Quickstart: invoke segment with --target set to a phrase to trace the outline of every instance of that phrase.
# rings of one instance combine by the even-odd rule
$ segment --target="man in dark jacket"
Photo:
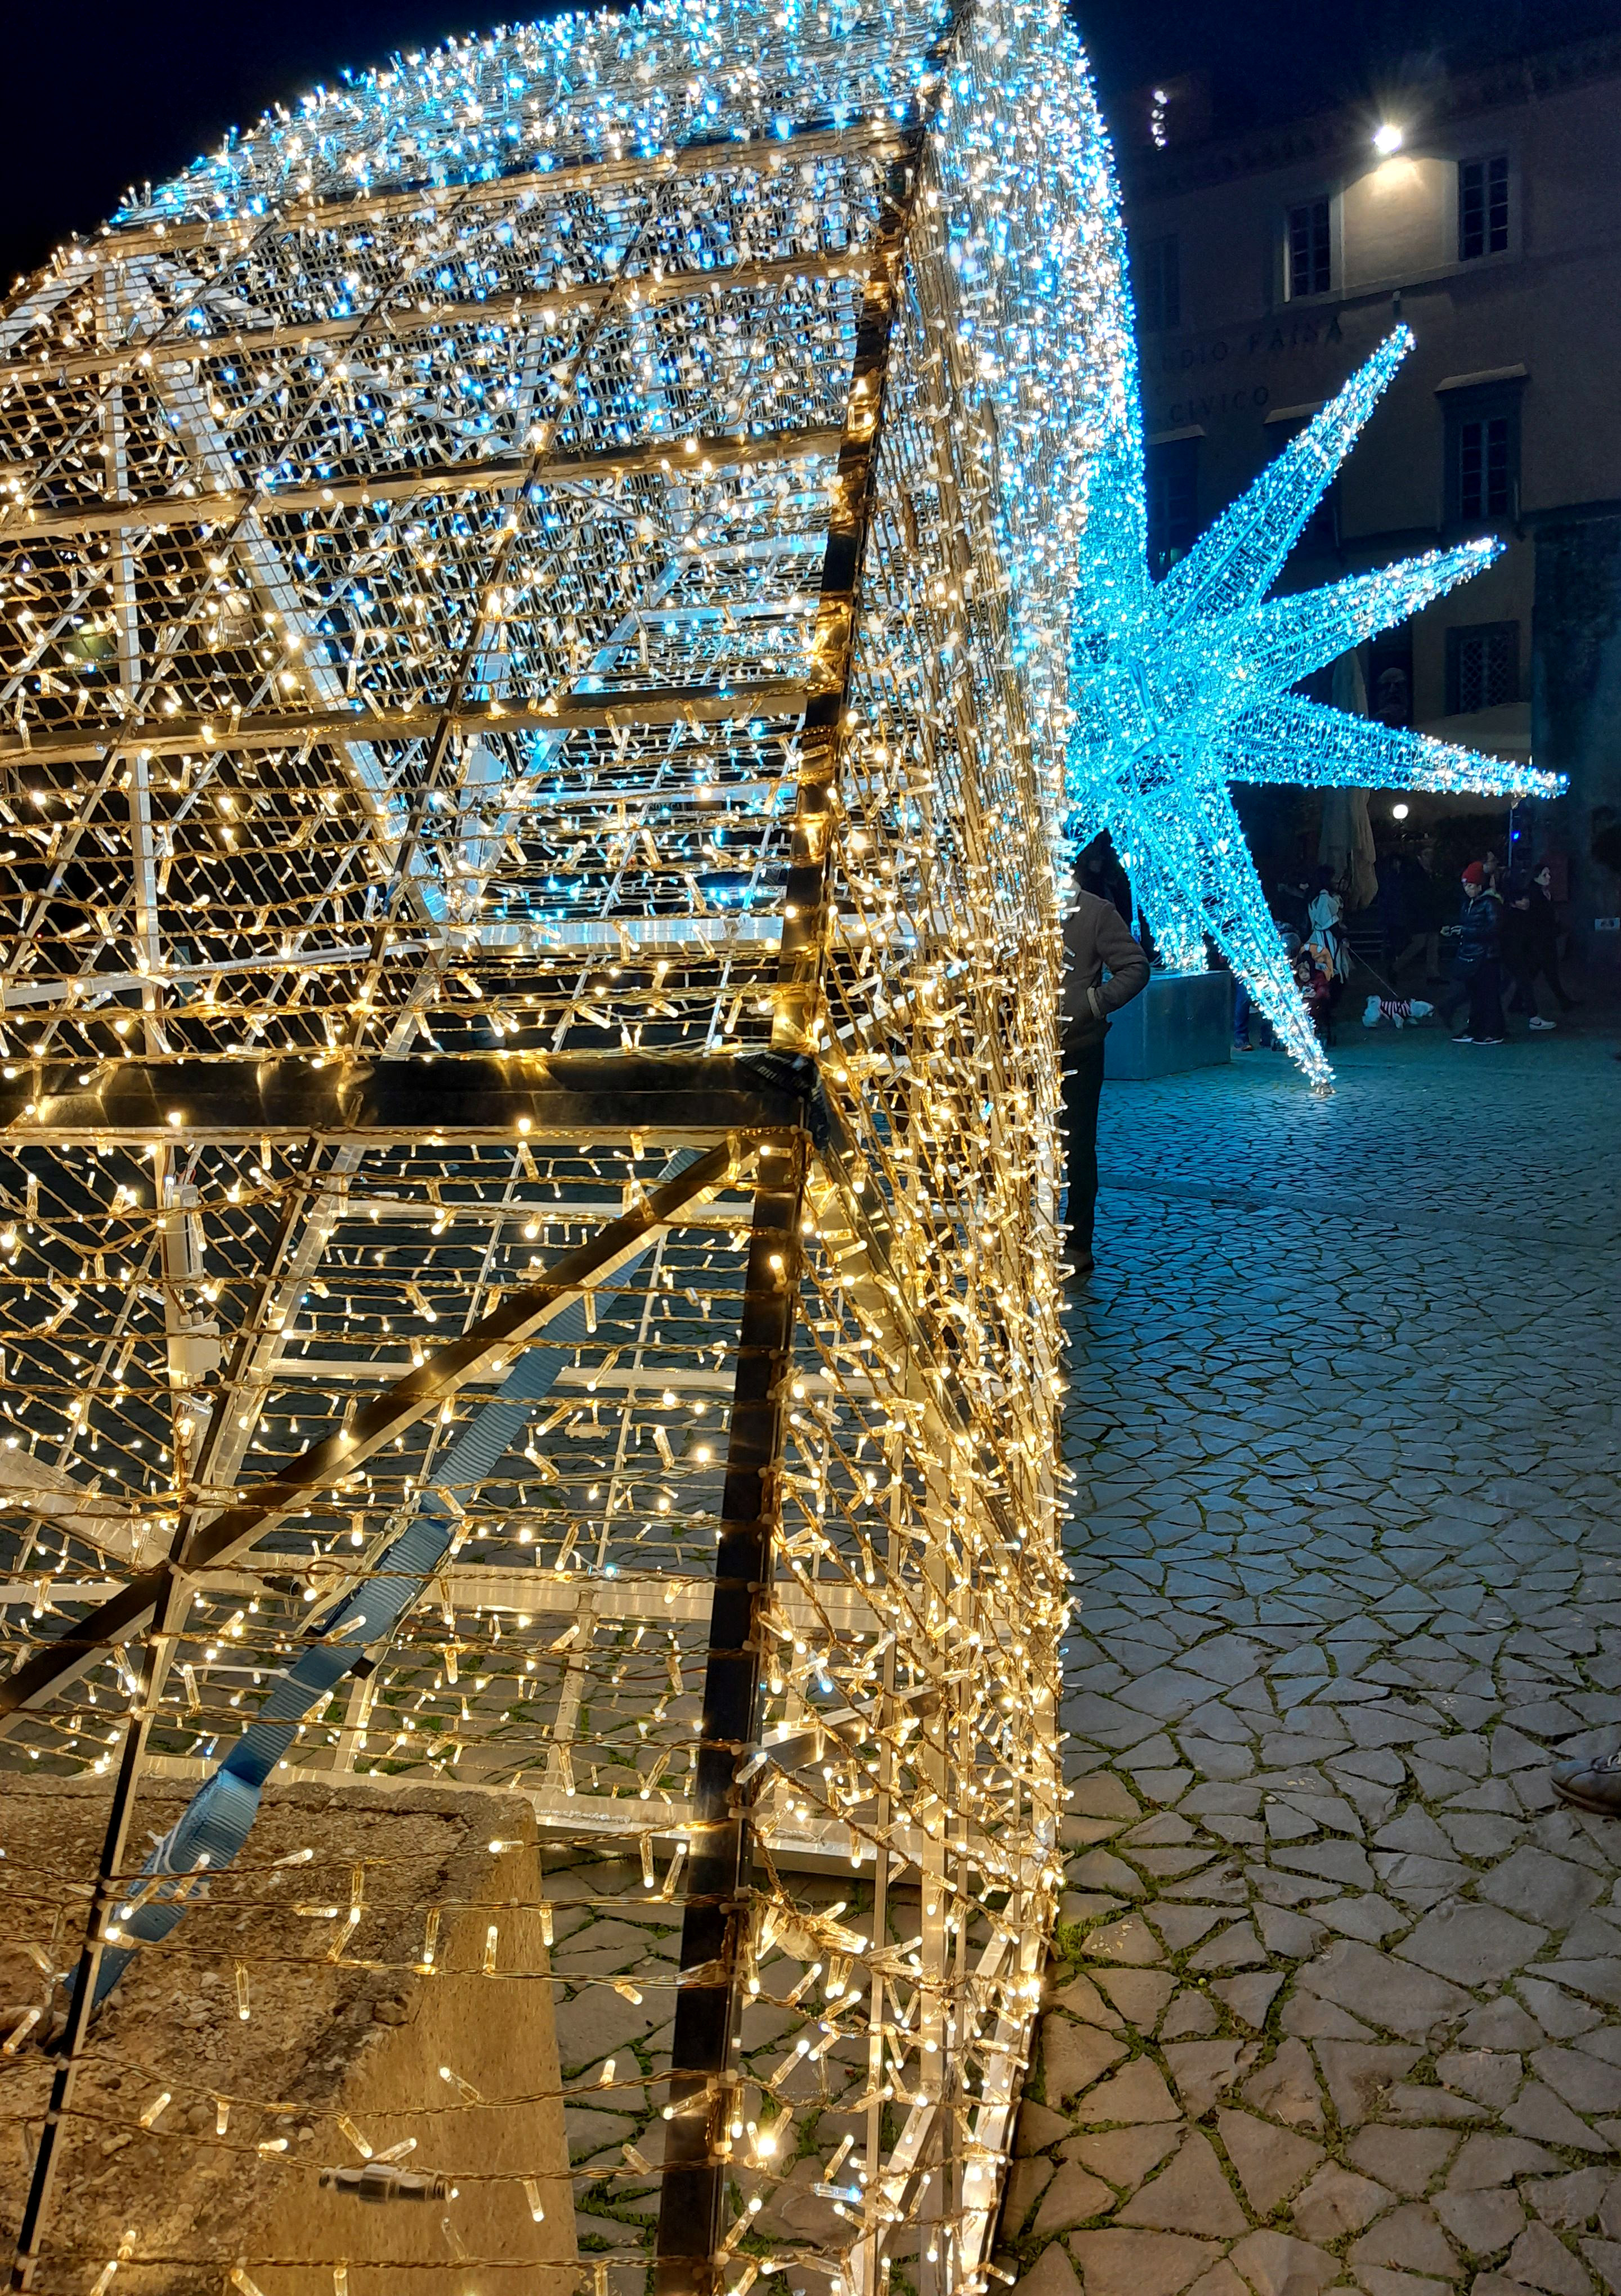
[[[1113,903],[1081,890],[1078,882],[1064,929],[1066,964],[1061,1010],[1071,1258],[1077,1274],[1092,1269],[1094,1215],[1098,1184],[1096,1142],[1108,1015],[1140,994],[1149,979],[1150,963]]]

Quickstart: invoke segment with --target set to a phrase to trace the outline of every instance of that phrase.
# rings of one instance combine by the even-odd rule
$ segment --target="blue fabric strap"
[[[149,1857],[128,1902],[143,1898],[127,1916],[115,1910],[114,1923],[131,1944],[111,1946],[102,1956],[95,1997],[98,2005],[119,1980],[138,1944],[158,1943],[171,1932],[210,1875],[231,1866],[250,1837],[265,1784],[294,1741],[301,1724],[372,1647],[387,1643],[445,1558],[455,1533],[450,1511],[432,1504],[433,1492],[475,1488],[494,1472],[555,1382],[566,1347],[583,1345],[589,1336],[584,1297],[576,1297],[549,1321],[545,1346],[527,1349],[516,1359],[496,1397],[477,1411],[439,1464],[416,1518],[380,1555],[372,1573],[326,1621],[320,1636],[275,1684],[259,1714]],[[696,1150],[679,1152],[660,1174],[661,1185],[677,1177],[699,1158]],[[626,1275],[646,1257],[654,1240],[651,1234],[620,1272]],[[149,1898],[142,1895],[153,1876],[165,1877]]]

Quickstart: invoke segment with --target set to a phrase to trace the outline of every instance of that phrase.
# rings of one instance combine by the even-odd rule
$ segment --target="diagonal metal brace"
[[[252,1488],[195,1530],[182,1555],[136,1576],[125,1588],[28,1659],[0,1684],[0,1735],[26,1711],[42,1706],[95,1662],[104,1649],[144,1630],[171,1581],[239,1559],[271,1524],[318,1493],[341,1484],[359,1465],[492,1364],[533,1337],[586,1286],[609,1278],[624,1261],[638,1255],[650,1229],[667,1224],[693,1199],[725,1183],[734,1172],[730,1142],[710,1150],[677,1179],[655,1190],[588,1242],[555,1260],[542,1280],[516,1291],[461,1337],[432,1352],[424,1362],[360,1410],[349,1426],[307,1447],[272,1480]]]

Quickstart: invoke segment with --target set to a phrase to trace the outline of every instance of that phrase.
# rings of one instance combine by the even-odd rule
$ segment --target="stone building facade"
[[[1132,251],[1148,450],[1151,545],[1168,564],[1341,384],[1399,318],[1413,329],[1417,346],[1293,558],[1288,579],[1304,586],[1477,531],[1499,532],[1507,551],[1487,573],[1362,655],[1368,710],[1502,755],[1526,755],[1570,776],[1569,800],[1521,825],[1537,850],[1568,866],[1569,923],[1592,959],[1621,963],[1621,37],[1510,58],[1487,70],[1423,80],[1383,101],[1225,140],[1209,132],[1209,108],[1185,82],[1148,89],[1115,109]]]

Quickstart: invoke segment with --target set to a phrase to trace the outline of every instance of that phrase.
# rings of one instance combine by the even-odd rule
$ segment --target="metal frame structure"
[[[1030,325],[989,247],[1008,226],[1006,143],[1064,63],[1071,131],[1102,150],[1061,14],[965,5],[564,20],[402,61],[274,119],[63,255],[0,316],[0,1525],[5,1533],[0,1748],[10,1765],[110,1781],[100,1873],[49,1876],[59,1906],[90,1887],[76,1980],[51,1972],[34,2040],[54,2037],[12,2285],[178,2285],[211,2259],[103,2248],[90,2202],[64,2207],[122,2013],[95,2009],[99,1960],[128,1923],[142,1798],[208,1778],[277,1681],[427,1504],[453,1511],[452,1544],[396,1631],[300,1722],[283,1768],[332,1782],[434,1779],[526,1794],[541,1839],[606,1868],[630,1844],[680,1931],[671,1962],[610,1980],[649,2008],[626,2166],[576,2169],[588,2194],[638,2173],[659,2296],[742,2291],[763,2270],[845,2296],[979,2292],[1057,1880],[1059,1547],[1055,849],[1065,723],[1048,660],[1089,433],[1043,426],[987,357],[988,328]],[[454,1426],[521,1360],[547,1361],[547,1404],[492,1472],[452,1491],[435,1480]],[[1118,306],[1119,242],[1097,182],[1065,179],[1019,223],[1029,244],[1073,242]],[[138,1955],[128,1988],[188,1969],[186,1922]],[[562,1938],[543,1972],[561,1991],[610,1982]],[[1119,347],[1081,342],[1074,306],[1054,309],[1090,390]],[[564,2063],[564,2106],[597,2111],[613,2065],[588,2084]],[[251,1906],[269,1886],[249,1846],[230,1881]],[[244,2256],[235,2285],[276,2296],[276,2264]],[[362,1952],[360,1896],[323,1962]],[[372,2296],[358,2243],[333,2285]]]

